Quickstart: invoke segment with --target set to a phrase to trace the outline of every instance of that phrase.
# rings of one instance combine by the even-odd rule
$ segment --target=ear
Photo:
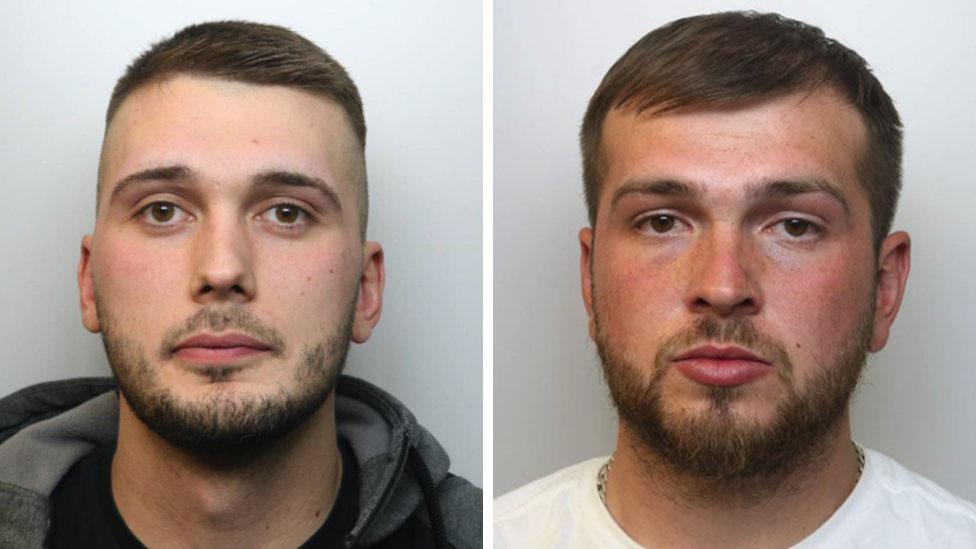
[[[385,282],[385,274],[383,250],[380,244],[376,242],[368,241],[364,243],[363,269],[360,280],[352,334],[352,340],[358,343],[363,343],[369,338],[381,315],[383,291]]]
[[[871,352],[878,352],[886,345],[891,327],[898,313],[906,287],[910,266],[910,238],[907,233],[900,231],[891,234],[883,242],[880,250],[876,286],[876,305],[873,322],[873,330],[869,348]]]
[[[100,331],[93,279],[92,275],[91,258],[92,237],[86,234],[82,240],[77,272],[77,278],[79,290],[80,305],[83,324],[87,330],[96,334]]]
[[[586,227],[579,230],[580,256],[580,262],[579,266],[580,270],[581,288],[584,304],[589,318],[588,327],[591,339],[595,339],[596,329],[595,318],[593,309],[592,282],[592,270],[591,266],[592,262],[593,244],[593,229]]]

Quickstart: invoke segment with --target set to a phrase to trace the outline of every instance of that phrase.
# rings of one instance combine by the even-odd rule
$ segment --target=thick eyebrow
[[[787,198],[803,194],[816,193],[824,193],[836,200],[844,210],[846,215],[850,216],[850,206],[842,191],[835,185],[823,179],[803,179],[799,180],[776,180],[759,184],[750,188],[748,194],[752,201],[759,201],[764,199]]]
[[[338,194],[327,182],[320,178],[288,170],[269,170],[258,173],[250,179],[254,187],[305,187],[315,189],[340,210],[342,210]],[[109,202],[113,201],[127,188],[140,183],[156,181],[170,181],[194,184],[198,179],[194,171],[184,165],[173,165],[146,169],[129,175],[118,181],[113,189]]]
[[[324,180],[320,178],[292,171],[282,170],[268,170],[260,173],[251,178],[254,186],[266,187],[282,186],[289,187],[305,187],[315,189],[320,193],[328,200],[341,212],[342,208],[339,197],[335,189]]]
[[[702,191],[698,186],[675,180],[669,179],[663,179],[661,180],[638,180],[630,181],[624,184],[615,191],[611,200],[610,208],[613,209],[618,202],[626,196],[632,194],[644,194],[688,198],[694,199],[701,196]]]
[[[812,193],[825,193],[837,201],[842,207],[847,215],[850,215],[850,205],[841,190],[835,185],[825,180],[813,178],[796,180],[777,180],[766,182],[751,186],[747,193],[749,198],[752,202],[775,198],[787,198],[798,195]],[[670,179],[660,180],[638,180],[627,182],[615,191],[611,201],[611,210],[621,199],[630,194],[646,194],[694,199],[699,199],[704,192],[700,186]]]
[[[109,204],[115,201],[120,194],[130,187],[136,184],[153,181],[183,181],[189,183],[194,181],[194,172],[184,165],[173,165],[171,166],[156,167],[139,171],[124,177],[117,182],[109,198]]]

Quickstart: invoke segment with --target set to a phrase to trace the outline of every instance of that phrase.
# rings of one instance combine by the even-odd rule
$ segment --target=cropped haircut
[[[106,114],[106,133],[121,104],[137,89],[149,84],[162,82],[179,75],[187,75],[220,79],[250,84],[291,87],[331,100],[343,110],[358,140],[361,152],[365,152],[366,128],[361,97],[355,84],[342,66],[316,44],[287,28],[244,21],[217,21],[192,25],[153,45],[132,62],[114,87]],[[365,237],[368,212],[368,191],[364,164],[360,170],[359,195],[360,232]],[[100,181],[104,167],[100,165],[99,176]]]
[[[595,227],[602,184],[607,170],[602,149],[602,128],[609,112],[616,109],[636,114],[650,111],[658,113],[691,106],[730,107],[751,100],[769,99],[800,91],[827,87],[836,91],[854,107],[867,127],[867,143],[857,159],[858,178],[866,191],[871,206],[873,238],[876,252],[891,227],[901,186],[902,126],[895,106],[861,55],[824,35],[822,29],[778,15],[749,12],[726,12],[679,19],[652,31],[635,43],[608,71],[588,104],[580,132],[585,197],[591,225]]]

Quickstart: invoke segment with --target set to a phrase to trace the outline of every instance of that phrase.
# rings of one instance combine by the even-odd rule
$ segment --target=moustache
[[[252,312],[241,306],[235,306],[228,308],[207,307],[198,311],[177,326],[166,331],[159,349],[160,356],[169,356],[180,342],[197,332],[203,330],[207,330],[218,333],[230,329],[241,332],[246,335],[265,343],[272,348],[272,354],[277,355],[283,354],[285,350],[285,344],[284,339],[278,331],[266,324]]]
[[[721,320],[714,317],[703,317],[696,320],[692,326],[669,336],[661,345],[656,362],[660,370],[665,368],[675,356],[689,349],[709,343],[732,344],[748,349],[770,361],[773,365],[782,368],[785,374],[792,373],[792,364],[784,343],[760,331],[750,320],[739,318]]]

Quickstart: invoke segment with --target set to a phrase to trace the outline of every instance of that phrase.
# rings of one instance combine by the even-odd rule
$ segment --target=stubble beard
[[[836,432],[846,412],[866,361],[874,309],[872,300],[849,344],[836,353],[832,362],[821,367],[802,389],[796,387],[792,364],[784,345],[758,331],[749,320],[738,318],[724,320],[702,316],[690,329],[671,335],[658,349],[649,376],[645,365],[637,364],[625,355],[602,328],[599,314],[595,315],[597,349],[612,399],[626,428],[635,435],[635,449],[646,474],[662,464],[676,476],[692,480],[700,498],[734,494],[750,499],[762,498],[771,491],[781,489],[780,483],[792,474],[814,465],[825,453],[831,434]],[[736,416],[733,406],[745,393],[746,388],[713,386],[706,389],[707,412],[694,415],[667,412],[663,384],[664,377],[676,352],[707,341],[736,344],[756,350],[772,361],[783,390],[772,420],[763,426]]]
[[[265,447],[299,427],[321,407],[334,390],[344,365],[350,343],[354,309],[354,303],[344,314],[335,330],[321,342],[309,345],[298,354],[300,363],[294,367],[294,390],[288,391],[283,387],[271,394],[241,394],[231,388],[217,386],[204,398],[189,400],[182,398],[172,389],[162,385],[157,372],[161,366],[150,361],[141,345],[121,332],[109,315],[100,314],[102,337],[109,363],[122,394],[137,418],[162,438],[174,446],[198,455],[231,455],[245,453]],[[165,357],[167,347],[193,332],[204,328],[217,332],[227,329],[235,329],[275,344],[274,356],[283,354],[283,340],[274,330],[265,326],[245,308],[233,307],[229,309],[203,309],[179,326],[168,332],[160,351]],[[239,369],[232,366],[201,367],[198,372],[214,383],[224,382]]]

